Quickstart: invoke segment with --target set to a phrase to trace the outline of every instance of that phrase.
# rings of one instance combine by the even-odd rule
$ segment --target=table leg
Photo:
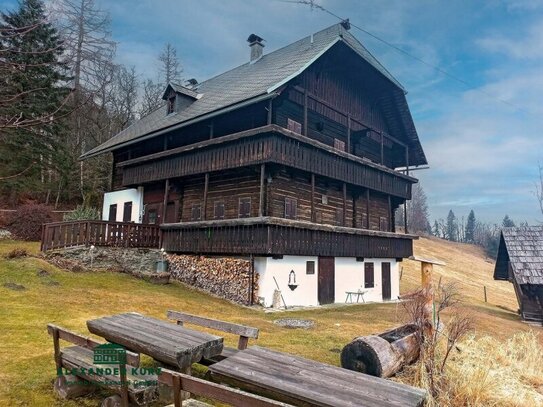
[[[179,392],[181,401],[190,399],[191,397],[191,393],[183,390],[179,390],[181,391]],[[186,367],[188,368],[182,369],[180,370],[182,374],[183,373],[189,375],[191,375],[191,366]]]

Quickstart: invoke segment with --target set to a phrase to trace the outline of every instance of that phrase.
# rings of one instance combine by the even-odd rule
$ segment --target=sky
[[[405,87],[412,115],[431,168],[414,172],[427,194],[431,220],[445,218],[451,208],[460,219],[474,209],[477,219],[499,223],[506,213],[517,222],[526,221],[532,224],[543,220],[535,194],[539,162],[543,163],[543,0],[444,0],[316,0],[319,4],[390,43],[462,80],[469,85],[458,82],[428,66],[404,55],[353,27],[351,31]],[[176,48],[184,70],[183,76],[201,81],[246,62],[249,58],[248,35],[255,32],[266,40],[264,52],[269,52],[338,22],[335,17],[304,5],[276,0],[95,0],[100,7],[110,12],[112,37],[117,43],[117,62],[136,68],[141,77],[156,78],[158,54],[165,43],[170,42]],[[14,3],[10,0],[0,0],[0,8]]]

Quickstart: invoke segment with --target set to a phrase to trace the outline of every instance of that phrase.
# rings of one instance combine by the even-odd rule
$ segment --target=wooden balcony
[[[271,217],[258,217],[241,219],[192,222],[161,225],[162,235],[162,246],[169,252],[198,254],[245,255],[292,255],[385,258],[405,258],[412,255],[412,240],[417,236],[317,224]]]
[[[267,163],[275,163],[294,168],[405,199],[411,199],[411,186],[417,180],[369,160],[346,153],[304,136],[295,133],[276,125],[268,125],[262,127],[142,157],[117,164],[118,169],[122,171],[122,184],[127,187],[139,185],[149,182]]]

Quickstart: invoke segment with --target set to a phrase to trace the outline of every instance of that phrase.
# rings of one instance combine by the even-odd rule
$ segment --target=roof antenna
[[[342,27],[346,30],[350,30],[351,26],[349,19],[344,19],[346,20],[341,21],[341,23],[340,23]]]

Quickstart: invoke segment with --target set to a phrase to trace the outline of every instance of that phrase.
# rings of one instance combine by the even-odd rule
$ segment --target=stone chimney
[[[264,44],[263,43],[264,39],[255,34],[251,34],[246,41],[250,43],[249,44],[251,50],[250,57],[250,61],[251,63],[255,62],[260,58],[262,57],[263,53]]]

